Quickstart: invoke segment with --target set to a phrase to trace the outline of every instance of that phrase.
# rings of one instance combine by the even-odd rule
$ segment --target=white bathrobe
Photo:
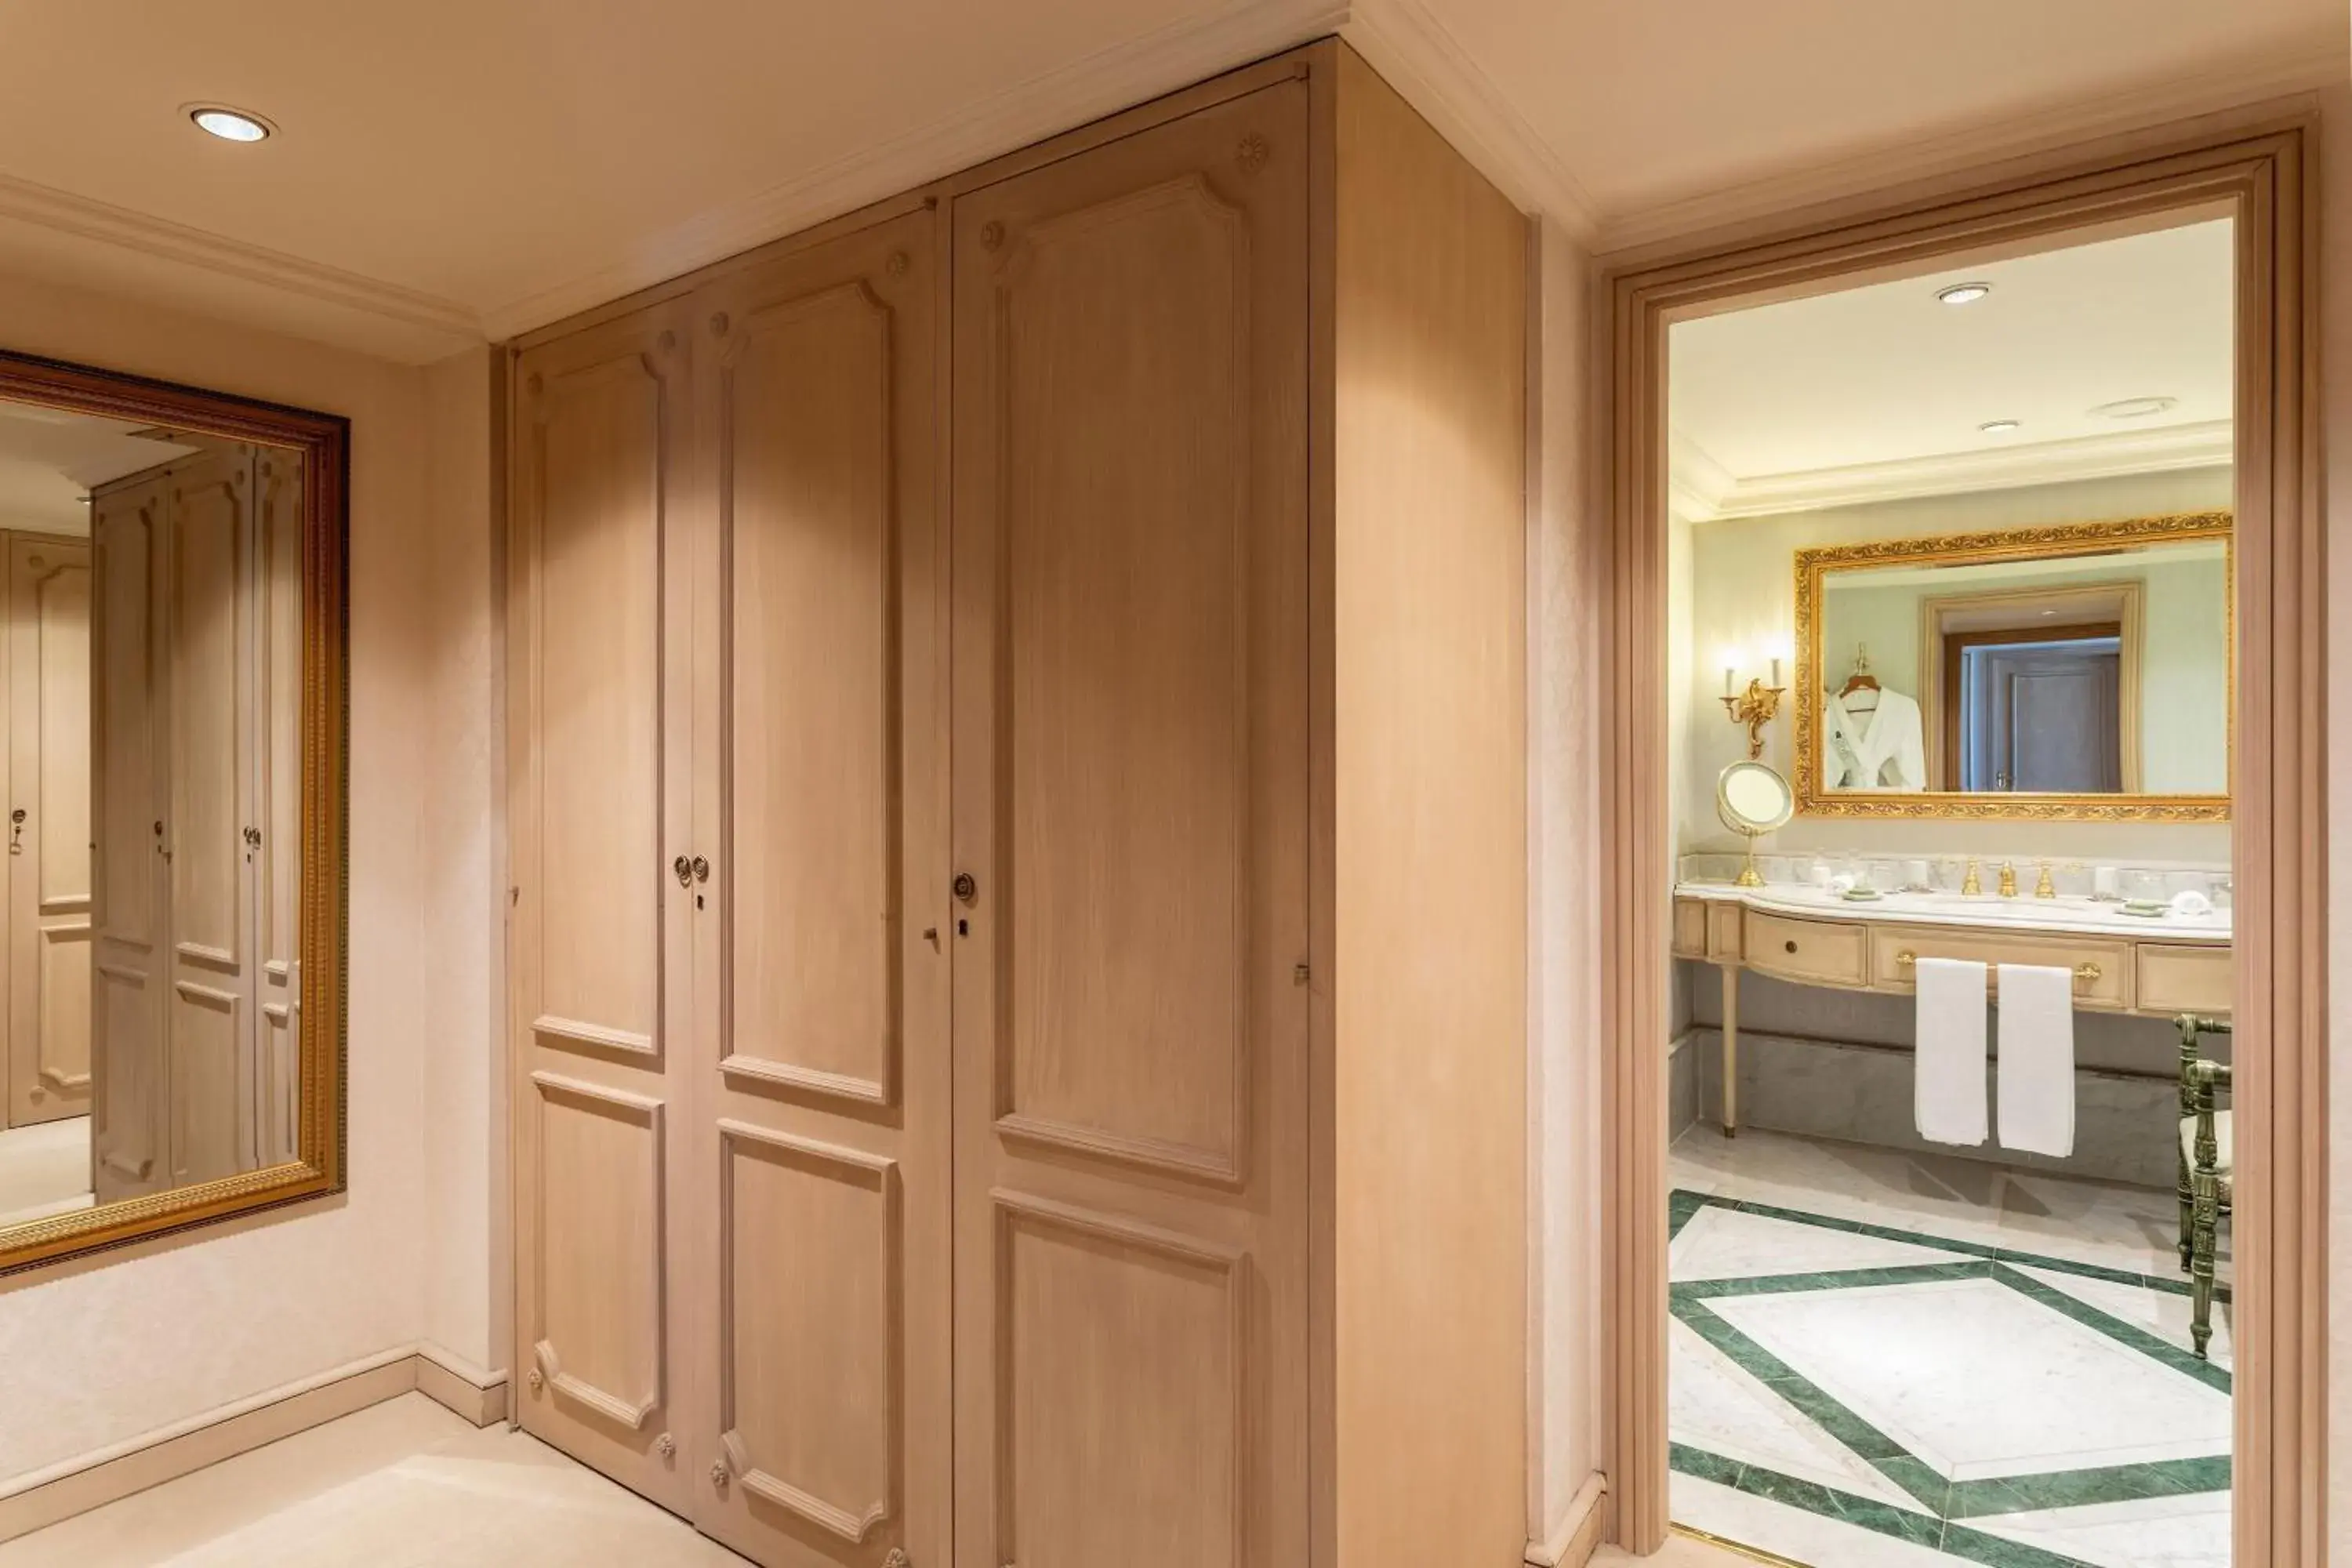
[[[1861,715],[1851,714],[1836,691],[1824,693],[1827,739],[1823,759],[1823,782],[1825,789],[1920,792],[1927,788],[1923,720],[1919,705],[1913,698],[1890,689],[1881,689],[1875,710]]]

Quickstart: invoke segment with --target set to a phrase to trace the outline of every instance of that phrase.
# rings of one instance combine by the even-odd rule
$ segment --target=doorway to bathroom
[[[1811,1568],[1972,1563],[2062,1567],[2294,1562],[2320,1500],[2315,1447],[2287,1396],[2319,1287],[2294,1261],[2321,1255],[2299,1184],[2318,1168],[2318,1129],[2279,1111],[2317,1071],[2316,967],[2294,921],[2322,912],[2290,846],[2317,827],[2317,798],[2282,787],[2277,746],[2316,756],[2315,605],[2296,574],[2313,528],[2300,448],[2303,374],[2294,132],[2066,172],[1953,206],[1922,197],[1773,244],[1701,252],[1616,278],[1614,890],[1625,923],[1612,971],[1612,1258],[1626,1271],[1617,1303],[1619,1530],[1640,1551],[1673,1527]]]

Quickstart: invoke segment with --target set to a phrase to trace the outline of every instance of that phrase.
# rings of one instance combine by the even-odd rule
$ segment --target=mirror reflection
[[[0,967],[0,1051],[7,1090],[0,1113],[0,1228],[290,1162],[298,1158],[303,477],[299,452],[25,403],[0,403],[0,689],[9,834]]]
[[[2197,796],[2225,795],[2230,784],[2231,587],[2228,515],[2217,513],[1805,552],[1798,570],[1817,573],[1819,613],[1804,676],[1815,701],[1817,785],[1825,795],[1919,794]]]

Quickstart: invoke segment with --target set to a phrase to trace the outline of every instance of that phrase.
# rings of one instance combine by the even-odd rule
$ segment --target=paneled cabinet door
[[[90,1103],[90,550],[88,542],[25,534],[8,539],[8,631],[9,825],[7,1029],[14,1122],[20,1123],[89,1113]]]
[[[678,1445],[676,1335],[681,1279],[667,1197],[688,1176],[678,1124],[691,907],[688,736],[690,609],[675,545],[690,497],[692,334],[683,308],[673,301],[529,351],[516,364],[511,723],[517,778],[509,842],[515,884],[510,947],[515,1060],[517,1344],[520,1423],[528,1430],[678,1512],[690,1496]]]
[[[953,797],[956,1092],[958,1553],[961,1568],[1289,1568],[1307,1561],[1307,112],[1303,83],[1268,89],[986,187],[954,203]]]
[[[692,1383],[693,1519],[707,1531],[772,1568],[879,1567],[893,1550],[946,1568],[950,1510],[949,1099],[942,563],[938,532],[934,219],[927,209],[764,262],[696,293],[698,427],[713,503],[698,510],[695,538],[696,847],[712,867],[695,889],[694,1114],[681,1225],[691,1250],[692,1307],[677,1330]]]

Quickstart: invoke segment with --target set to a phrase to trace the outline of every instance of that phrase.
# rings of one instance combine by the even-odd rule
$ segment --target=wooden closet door
[[[90,1104],[91,861],[90,546],[85,541],[16,534],[8,543],[8,637],[9,825],[7,1056],[11,1064],[11,1121],[20,1124],[88,1113]]]
[[[693,1246],[691,1311],[679,1325],[692,1364],[694,1520],[736,1550],[778,1568],[879,1567],[898,1550],[920,1565],[948,1563],[951,1483],[949,984],[940,926],[945,915],[944,564],[938,535],[934,222],[928,209],[761,264],[697,294],[701,429],[716,493],[697,555],[697,841],[712,858],[710,882],[696,885],[696,1108],[681,1219]]]
[[[517,1352],[524,1428],[681,1513],[690,1495],[674,1435],[679,1272],[667,1197],[686,1177],[678,1099],[689,987],[685,967],[693,891],[671,868],[689,857],[688,608],[676,539],[689,503],[691,333],[685,310],[674,304],[648,309],[526,352],[516,367],[509,723],[513,738],[511,987],[518,1073],[514,1094]]]
[[[257,837],[249,852],[258,866],[257,949],[261,963],[260,1036],[257,1072],[257,1121],[259,1161],[265,1166],[299,1158],[299,1108],[301,721],[302,717],[304,471],[299,453],[268,449],[257,460],[259,513],[256,531],[261,546],[257,678],[262,716]]]
[[[171,481],[166,475],[101,493],[92,502],[91,815],[93,837],[92,1085],[94,1186],[100,1204],[155,1191],[169,1184],[169,1084],[162,995],[168,982],[168,869],[162,852],[163,799],[159,768],[165,752],[163,644],[160,626],[163,541],[167,529]]]
[[[954,229],[954,859],[967,895],[955,907],[958,1568],[1291,1568],[1307,1562],[1307,122],[1306,86],[1287,83],[1094,149],[957,199]]]
[[[255,951],[255,876],[244,830],[255,821],[257,728],[253,593],[257,564],[251,450],[238,446],[205,453],[173,468],[161,559],[164,589],[162,611],[167,770],[161,840],[168,891],[169,984],[162,994],[167,1061],[171,1185],[189,1185],[257,1168],[255,1103],[258,955]]]

